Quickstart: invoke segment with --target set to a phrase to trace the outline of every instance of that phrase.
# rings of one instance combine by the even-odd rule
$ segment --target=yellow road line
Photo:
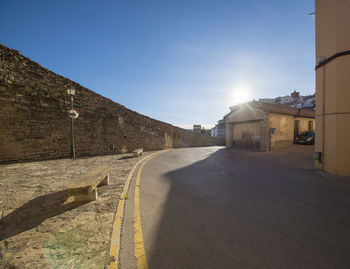
[[[150,155],[138,161],[133,167],[130,171],[122,191],[121,198],[119,201],[116,214],[115,219],[112,230],[110,250],[110,261],[109,268],[112,269],[117,269],[118,265],[119,252],[120,246],[121,223],[121,221],[123,214],[125,203],[126,193],[127,193],[132,176],[136,168],[142,161],[147,160],[161,153],[166,152],[164,151],[160,152],[157,152]]]
[[[135,185],[134,200],[134,246],[135,256],[137,264],[137,268],[140,269],[148,269],[149,267],[147,262],[146,253],[144,245],[142,229],[140,210],[140,185],[141,175],[143,168],[148,161],[156,155],[157,155],[166,151],[161,152],[157,153],[156,154],[146,160],[145,161],[140,168],[138,172],[136,181]]]
[[[140,195],[139,197],[140,182],[142,170],[146,162],[147,161],[145,161],[138,171],[136,182],[134,198],[134,233],[135,255],[137,263],[137,268],[140,269],[146,269],[150,268],[148,266],[145,249],[143,239],[140,211]]]

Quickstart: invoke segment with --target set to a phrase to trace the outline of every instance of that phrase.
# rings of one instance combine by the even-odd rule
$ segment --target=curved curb
[[[160,154],[165,152],[169,150],[165,150],[158,152],[156,152],[138,161],[133,167],[129,173],[124,185],[122,193],[119,200],[116,212],[112,229],[112,233],[110,243],[109,257],[110,255],[109,268],[112,269],[116,269],[118,264],[119,253],[120,247],[121,223],[123,215],[125,202],[126,194],[129,188],[130,182],[136,168],[140,163],[149,159],[159,154]]]

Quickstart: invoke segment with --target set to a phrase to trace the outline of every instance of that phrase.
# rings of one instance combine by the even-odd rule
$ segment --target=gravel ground
[[[109,261],[109,241],[116,208],[127,176],[134,165],[140,158],[133,158],[128,154],[121,154],[77,159],[73,161],[69,159],[54,160],[37,162],[0,165],[0,268],[104,268]],[[67,203],[66,186],[73,182],[78,175],[86,173],[91,169],[102,164],[111,166],[112,170],[110,174],[110,185],[98,187],[99,200],[83,204]],[[149,155],[153,152],[145,152],[144,157]]]

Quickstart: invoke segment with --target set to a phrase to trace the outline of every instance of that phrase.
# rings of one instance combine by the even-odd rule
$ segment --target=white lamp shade
[[[73,119],[77,119],[79,117],[79,113],[75,110],[73,109],[72,111],[72,109],[68,111],[69,117]]]
[[[75,95],[75,89],[73,88],[69,88],[68,90],[67,88],[67,93],[70,95]]]

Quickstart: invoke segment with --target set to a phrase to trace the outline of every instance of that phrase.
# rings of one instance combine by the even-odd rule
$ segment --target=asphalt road
[[[217,147],[177,149],[159,155],[148,162],[143,169],[140,186],[141,221],[147,259],[150,268],[319,268],[350,268],[350,178],[333,177],[318,173],[310,169],[302,169],[303,165],[288,152],[272,153],[239,153]],[[129,191],[122,231],[121,260],[121,268],[136,268],[132,235],[133,193],[135,186],[134,179]]]

